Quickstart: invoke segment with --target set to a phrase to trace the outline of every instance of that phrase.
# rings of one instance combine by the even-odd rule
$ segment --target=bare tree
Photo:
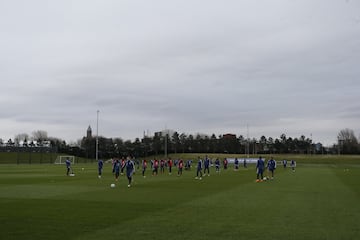
[[[29,139],[29,135],[26,133],[22,133],[15,135],[14,141],[17,146],[20,142],[28,141]]]
[[[32,134],[33,138],[33,140],[39,141],[37,142],[41,142],[47,140],[48,140],[48,133],[46,131],[42,130],[36,130],[38,131],[34,131]]]
[[[342,153],[349,154],[354,154],[358,152],[358,146],[359,148],[358,141],[353,130],[347,128],[342,130],[338,133],[338,141],[339,149]]]
[[[338,140],[340,140],[346,142],[356,142],[357,144],[357,141],[354,131],[350,129],[346,128],[346,129],[341,130],[338,135]]]

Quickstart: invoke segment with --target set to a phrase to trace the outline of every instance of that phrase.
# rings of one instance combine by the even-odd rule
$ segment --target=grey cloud
[[[1,123],[0,128],[0,138],[11,137],[21,131],[31,132],[42,126],[49,128],[49,132],[69,140],[80,139],[89,124],[95,126],[96,110],[100,109],[101,135],[131,139],[141,136],[143,130],[158,131],[166,125],[179,131],[213,133],[220,134],[225,131],[244,135],[248,123],[254,136],[263,135],[276,137],[284,132],[288,135],[312,134],[320,141],[331,143],[336,139],[337,131],[345,127],[358,129],[359,107],[354,103],[358,102],[360,48],[358,43],[360,25],[353,20],[359,18],[360,4],[354,1],[292,1],[274,0],[260,3],[252,1],[229,1],[225,4],[214,1],[199,0],[191,3],[180,1],[158,1],[153,2],[115,1],[101,3],[89,1],[66,1],[51,3],[36,1],[19,5],[12,2],[5,2],[0,10],[0,51],[0,78],[7,81],[2,81],[0,100]]]

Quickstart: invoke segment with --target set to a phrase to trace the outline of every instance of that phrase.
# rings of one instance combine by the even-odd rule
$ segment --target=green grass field
[[[135,177],[135,181],[132,187],[128,189],[126,178],[122,176],[114,189],[109,186],[115,182],[111,173],[111,165],[106,163],[103,178],[98,180],[96,164],[79,164],[73,166],[76,177],[65,177],[65,166],[49,164],[25,165],[0,165],[0,220],[1,226],[0,239],[160,239],[284,239],[358,239],[360,235],[360,164],[303,164],[299,163],[295,173],[278,165],[274,180],[255,184],[255,166],[250,164],[248,169],[241,168],[238,172],[229,169],[216,175],[213,167],[210,177],[206,176],[201,180],[194,180],[195,170],[185,171],[180,178],[175,173],[171,175],[165,174],[152,177],[148,168],[146,178],[141,178],[139,169]]]

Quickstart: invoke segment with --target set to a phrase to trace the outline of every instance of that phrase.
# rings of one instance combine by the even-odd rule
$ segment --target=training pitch
[[[200,180],[195,180],[195,167],[188,171],[184,171],[182,176],[178,177],[174,168],[172,175],[166,174],[151,177],[150,168],[146,173],[146,178],[142,178],[140,168],[136,172],[133,185],[128,189],[126,177],[122,175],[117,183],[111,173],[111,164],[105,164],[102,179],[97,178],[97,164],[81,164],[72,166],[76,176],[66,177],[65,165],[0,165],[0,239],[148,239],[197,239],[278,239],[358,239],[360,235],[360,165],[304,164],[299,163],[294,173],[288,168],[278,167],[275,173],[275,179],[259,183],[255,182],[255,166],[250,164],[246,170],[242,166],[239,171],[233,171],[232,164],[229,169],[217,175],[213,167],[209,176],[205,176]],[[113,182],[116,186],[111,188]]]

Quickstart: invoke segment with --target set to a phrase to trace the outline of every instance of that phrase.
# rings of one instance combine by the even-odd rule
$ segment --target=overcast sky
[[[68,0],[56,1],[0,0],[0,138],[6,140],[18,134],[44,130],[51,136],[73,142],[85,136],[89,124],[96,134],[97,110],[99,110],[99,135],[107,137],[120,137],[125,140],[132,140],[143,135],[144,130],[152,133],[167,128],[189,134],[204,133],[217,135],[227,133],[247,135],[247,124],[250,137],[259,138],[263,136],[277,138],[283,133],[290,137],[312,136],[314,142],[321,142],[327,145],[335,143],[338,132],[345,128],[353,129],[358,137],[360,129],[360,0],[226,0],[222,1],[200,0],[98,0]]]

